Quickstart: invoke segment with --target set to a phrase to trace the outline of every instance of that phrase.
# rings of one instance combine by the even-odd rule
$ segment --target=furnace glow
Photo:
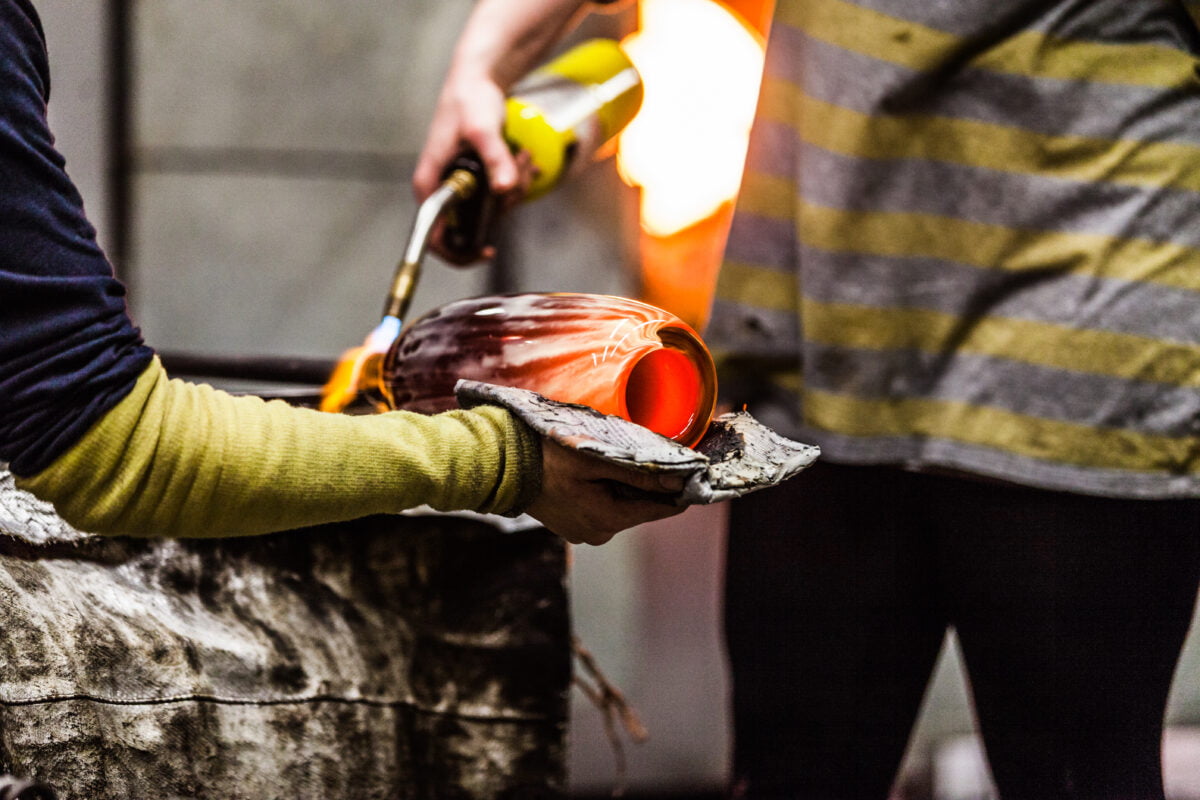
[[[641,187],[641,223],[648,233],[665,237],[708,217],[737,194],[763,66],[763,44],[753,30],[714,0],[642,0],[639,7],[639,30],[621,43],[641,75],[645,86],[642,108],[619,139],[618,168],[624,181]]]

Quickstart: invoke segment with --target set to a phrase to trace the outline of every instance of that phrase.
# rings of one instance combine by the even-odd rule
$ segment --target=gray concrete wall
[[[109,71],[105,3],[79,3],[68,0],[40,0],[35,4],[47,33],[52,75],[51,100],[48,110],[50,124],[60,150],[66,155],[68,172],[83,196],[88,217],[96,228],[102,247],[109,242],[111,233],[107,189],[109,144],[108,135],[107,92]]]
[[[222,0],[200,3],[168,0],[134,3],[134,225],[129,278],[134,287],[134,310],[149,339],[164,348],[208,352],[333,356],[358,342],[374,326],[415,212],[409,180],[455,36],[472,4],[466,1],[332,4],[298,0],[253,4]],[[581,184],[520,212],[514,257],[522,289],[620,290],[628,269],[620,238],[612,235],[624,210],[620,192],[595,192],[593,185],[612,185],[611,168],[599,167]],[[414,298],[414,314],[458,298],[484,293],[490,282],[488,268],[451,269],[431,258]]]
[[[440,45],[469,9],[469,2],[328,4],[293,0],[274,3],[190,2],[134,2],[134,225],[129,273],[134,289],[134,311],[149,340],[164,349],[220,353],[332,356],[359,342],[377,321],[390,274],[402,249],[414,209],[406,179],[448,54]],[[431,266],[417,293],[419,309],[482,290],[484,270],[453,272]]]

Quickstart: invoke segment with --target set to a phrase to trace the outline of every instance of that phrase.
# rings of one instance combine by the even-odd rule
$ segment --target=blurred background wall
[[[103,243],[131,288],[131,309],[150,343],[160,349],[206,354],[336,357],[373,327],[415,210],[408,181],[454,40],[472,3],[468,0],[366,0],[362,2],[191,0],[34,0],[47,29],[53,73],[52,124]],[[626,533],[604,548],[575,548],[571,579],[576,630],[612,680],[625,692],[651,733],[648,744],[625,746],[631,791],[713,797],[728,769],[726,680],[720,646],[720,599],[723,508],[695,508],[679,518]],[[638,263],[636,195],[617,179],[610,160],[515,215],[502,264],[462,271],[430,261],[416,294],[416,312],[462,297],[505,289],[637,293]],[[899,789],[907,797],[969,798],[990,796],[952,639],[931,688]],[[1170,710],[1168,778],[1174,798],[1200,797],[1200,750],[1188,724],[1200,721],[1200,645],[1194,635],[1184,656]],[[577,794],[604,796],[615,784],[615,759],[598,713],[576,692],[573,702],[571,781]],[[593,17],[578,35],[620,36],[634,25],[633,11]]]

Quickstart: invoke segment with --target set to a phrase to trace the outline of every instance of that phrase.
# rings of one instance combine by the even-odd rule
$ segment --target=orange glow
[[[625,395],[630,420],[673,439],[682,437],[695,423],[697,411],[701,404],[701,378],[695,364],[681,351],[665,348],[649,353],[635,365],[629,375]]]
[[[645,302],[671,311],[697,330],[704,330],[734,207],[733,201],[727,201],[714,213],[699,222],[669,236],[654,236],[642,230],[639,241],[642,264],[641,286],[639,298]]]
[[[642,0],[639,9],[639,30],[621,43],[643,78],[644,98],[641,110],[620,137],[617,166],[625,182],[641,187],[641,224],[648,234],[665,237],[707,218],[737,194],[763,65],[762,38],[737,16],[713,0]]]

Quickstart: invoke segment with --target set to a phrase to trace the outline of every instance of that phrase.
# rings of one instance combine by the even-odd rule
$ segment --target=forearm
[[[455,49],[451,72],[464,71],[487,77],[503,89],[507,89],[536,65],[559,39],[576,23],[590,4],[584,0],[480,0],[474,8]]]
[[[540,441],[506,412],[493,408],[428,417],[404,412],[358,417],[327,414],[251,397],[234,397],[206,386],[168,379],[156,361],[141,377],[132,393],[88,431],[77,444],[38,474],[18,478],[18,485],[53,504],[62,517],[79,529],[105,534],[193,537],[255,534],[397,511],[424,504],[443,510],[464,509],[504,513],[522,508],[539,488]]]
[[[491,191],[501,195],[516,189],[521,179],[518,166],[502,134],[505,117],[505,97],[514,83],[532,70],[593,3],[582,0],[479,0],[458,40],[413,177],[413,190],[420,201],[428,197],[441,182],[447,165],[463,149],[473,150],[483,162]]]

